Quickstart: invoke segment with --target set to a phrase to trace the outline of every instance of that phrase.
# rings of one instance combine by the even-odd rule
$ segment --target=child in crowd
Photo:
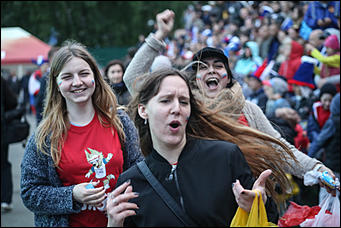
[[[330,115],[330,104],[333,97],[336,93],[337,93],[336,88],[333,84],[328,83],[324,85],[323,85],[320,91],[319,100],[313,103],[312,110],[312,111],[309,116],[307,130],[308,135],[310,142],[314,141]]]

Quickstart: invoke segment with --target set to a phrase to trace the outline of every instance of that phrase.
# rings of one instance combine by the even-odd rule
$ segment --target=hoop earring
[[[147,119],[148,121],[147,117],[145,120],[144,118],[144,125],[147,125],[147,121],[148,123]]]

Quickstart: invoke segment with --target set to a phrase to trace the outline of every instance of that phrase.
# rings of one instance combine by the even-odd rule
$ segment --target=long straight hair
[[[57,168],[61,157],[61,151],[65,140],[67,136],[67,132],[70,127],[70,122],[68,118],[66,103],[65,99],[59,91],[56,79],[66,63],[67,63],[74,57],[80,58],[88,63],[94,75],[95,85],[95,90],[91,99],[102,126],[116,129],[122,146],[126,138],[125,137],[122,124],[117,114],[117,101],[115,96],[109,86],[104,80],[98,68],[95,60],[86,49],[85,46],[75,41],[67,40],[56,53],[51,64],[48,82],[47,95],[45,102],[43,114],[43,118],[37,128],[36,140],[38,151],[51,156]]]
[[[289,190],[291,186],[282,167],[292,167],[286,158],[291,157],[297,162],[295,157],[287,146],[277,139],[271,136],[237,122],[233,119],[219,113],[220,110],[210,110],[200,101],[196,100],[191,91],[189,84],[188,78],[185,73],[175,69],[167,69],[153,72],[143,76],[144,80],[143,84],[137,92],[128,106],[130,115],[138,129],[140,140],[141,149],[144,156],[150,155],[153,146],[150,132],[148,124],[144,124],[144,119],[140,117],[137,110],[138,104],[146,105],[151,98],[158,94],[161,83],[163,79],[169,76],[178,76],[185,81],[189,90],[190,97],[191,113],[186,129],[186,136],[204,139],[229,141],[238,145],[250,167],[255,179],[265,170],[270,168],[272,171],[271,179],[266,182],[266,189],[268,193],[272,195],[277,202],[279,202],[278,195],[274,189],[277,182],[284,191]],[[283,150],[277,148],[280,146]]]

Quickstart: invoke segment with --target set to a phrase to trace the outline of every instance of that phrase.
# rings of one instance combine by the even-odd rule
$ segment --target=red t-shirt
[[[123,170],[123,155],[117,131],[114,128],[114,136],[110,128],[106,128],[101,125],[96,113],[93,119],[88,125],[81,127],[72,125],[68,132],[67,137],[63,146],[59,166],[61,170],[57,168],[57,171],[64,186],[75,185],[81,183],[100,180],[100,182],[96,187],[106,186],[106,193],[111,192],[115,187],[118,177]],[[106,208],[106,200],[104,200],[102,207],[94,207],[84,204],[80,213],[76,214],[69,215],[69,226],[103,227],[107,225],[107,218],[105,210]]]

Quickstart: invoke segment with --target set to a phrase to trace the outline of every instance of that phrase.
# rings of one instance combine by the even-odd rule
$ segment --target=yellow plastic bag
[[[246,211],[239,207],[238,208],[234,217],[231,222],[230,227],[277,227],[277,225],[273,223],[269,222],[268,223],[267,215],[260,191],[259,190],[255,190],[254,191],[256,194],[249,214]]]

